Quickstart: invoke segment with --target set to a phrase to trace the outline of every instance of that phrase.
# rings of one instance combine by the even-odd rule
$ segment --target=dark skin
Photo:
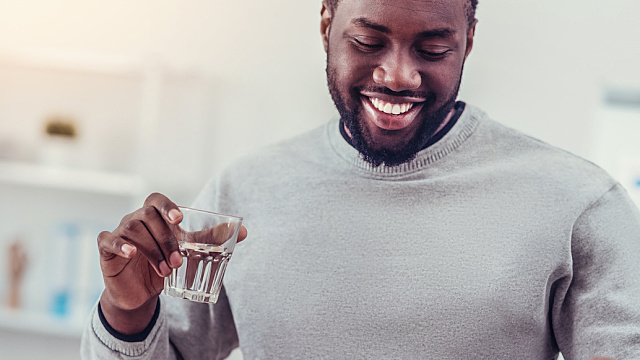
[[[442,128],[450,119],[452,112],[445,113],[442,117],[424,115],[435,114],[456,96],[464,64],[473,46],[475,23],[469,25],[464,8],[465,0],[342,0],[333,14],[324,1],[321,12],[321,31],[324,47],[328,54],[328,69],[334,78],[329,80],[348,111],[357,111],[364,139],[371,148],[395,151],[405,148],[418,131],[421,121],[436,121],[435,129]],[[163,278],[181,264],[181,258],[173,255],[177,248],[177,242],[169,230],[169,224],[178,224],[182,218],[175,204],[161,194],[153,194],[146,200],[143,208],[125,217],[116,230],[101,233],[98,240],[106,288],[100,301],[108,322],[119,332],[129,334],[140,332],[147,326],[154,312],[158,297],[163,287]],[[238,241],[246,238],[247,232],[243,226]],[[390,104],[390,109],[384,109],[385,104]],[[591,360],[604,360],[608,358],[594,358]],[[383,110],[378,109],[381,100]]]
[[[330,87],[335,101],[338,96],[348,111],[356,111],[364,139],[368,147],[377,150],[400,151],[415,137],[424,121],[431,121],[433,129],[442,128],[450,118],[451,112],[445,107],[455,101],[464,63],[472,48],[476,23],[469,25],[464,8],[465,0],[409,0],[400,2],[393,0],[343,0],[333,15],[325,2],[321,11],[321,30],[325,49],[328,53],[328,70]],[[401,113],[396,114],[378,109],[376,104],[389,104],[390,110],[397,104]],[[432,117],[441,107],[447,110],[440,116]],[[412,107],[403,113],[407,106]]]
[[[133,334],[141,332],[149,323],[153,315],[159,295],[163,289],[164,278],[171,274],[171,269],[179,267],[182,263],[182,258],[178,252],[177,233],[170,229],[182,221],[182,215],[177,205],[163,195],[155,193],[150,195],[146,200],[143,207],[124,217],[118,227],[112,232],[104,231],[98,237],[98,244],[105,288],[100,300],[101,306],[106,319],[115,330],[124,334]],[[244,240],[247,236],[247,229],[242,227],[240,231],[238,241]]]

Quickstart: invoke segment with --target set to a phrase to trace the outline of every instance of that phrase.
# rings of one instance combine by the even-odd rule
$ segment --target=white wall
[[[640,12],[640,1],[634,0],[599,1],[595,0],[480,0],[475,48],[468,62],[461,97],[481,106],[496,119],[530,134],[583,156],[590,154],[589,133],[601,99],[601,90],[607,87],[640,87],[640,29],[637,25],[637,16]]]

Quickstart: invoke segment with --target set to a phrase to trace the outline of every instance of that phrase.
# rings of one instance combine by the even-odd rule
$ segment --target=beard
[[[350,93],[351,99],[360,99],[362,90],[376,91],[388,95],[422,97],[427,99],[424,104],[416,121],[420,121],[420,126],[412,138],[408,140],[404,146],[398,149],[376,148],[373,137],[365,125],[361,101],[354,101],[354,105],[350,108],[338,88],[337,73],[331,65],[327,55],[327,78],[330,94],[341,117],[342,122],[351,135],[352,146],[360,153],[363,159],[375,168],[383,164],[387,166],[396,166],[413,160],[419,152],[435,134],[443,123],[455,105],[461,81],[462,70],[454,91],[450,93],[443,105],[437,108],[433,108],[437,98],[434,93],[408,91],[396,92],[384,87],[356,87]]]

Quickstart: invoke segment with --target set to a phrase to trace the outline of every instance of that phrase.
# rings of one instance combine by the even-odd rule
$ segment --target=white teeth
[[[412,103],[395,104],[386,102],[377,98],[370,97],[370,100],[374,107],[380,111],[388,114],[399,115],[404,113],[408,111],[412,108],[414,104]]]

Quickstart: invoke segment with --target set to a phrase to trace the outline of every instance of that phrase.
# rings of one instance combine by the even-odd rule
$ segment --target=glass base
[[[173,288],[165,285],[164,292],[166,295],[179,298],[185,299],[196,302],[205,303],[216,303],[219,295],[219,291],[214,294],[203,293],[191,290],[185,290]]]

